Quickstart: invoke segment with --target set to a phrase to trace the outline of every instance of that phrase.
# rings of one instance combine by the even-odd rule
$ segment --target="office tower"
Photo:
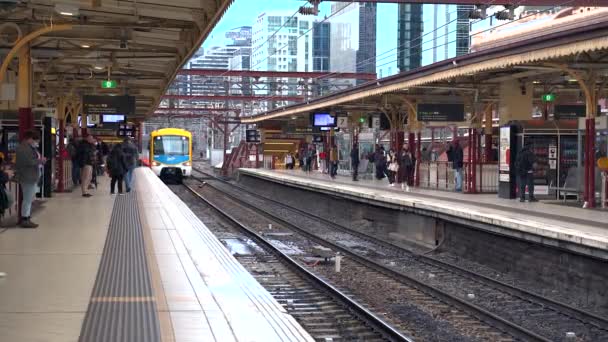
[[[397,58],[397,66],[400,72],[406,71],[420,67],[422,62],[422,41],[423,23],[422,12],[423,4],[418,4],[404,3],[398,5],[398,27]]]
[[[330,59],[331,71],[336,72],[345,72],[376,73],[376,27],[377,5],[373,3],[338,3],[331,6],[332,17],[330,20],[332,26],[331,43],[331,55]],[[339,82],[351,83],[355,82],[345,80]]]

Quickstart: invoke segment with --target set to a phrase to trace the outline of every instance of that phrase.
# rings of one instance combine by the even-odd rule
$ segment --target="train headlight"
[[[160,163],[156,161],[154,161],[150,164],[153,166],[160,166]]]
[[[192,166],[192,164],[189,160],[188,162],[186,162],[182,165],[187,166]]]

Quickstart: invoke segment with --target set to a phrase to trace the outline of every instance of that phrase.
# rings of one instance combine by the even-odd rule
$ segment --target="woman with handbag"
[[[397,173],[399,169],[399,164],[397,161],[396,155],[393,149],[391,149],[388,154],[387,157],[387,165],[388,163],[387,171],[387,175],[389,183],[389,186],[394,186],[394,185],[396,178]]]

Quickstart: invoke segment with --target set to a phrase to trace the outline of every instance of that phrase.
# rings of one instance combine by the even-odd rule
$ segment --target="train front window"
[[[154,155],[189,155],[189,147],[188,138],[183,136],[157,136],[154,141]]]

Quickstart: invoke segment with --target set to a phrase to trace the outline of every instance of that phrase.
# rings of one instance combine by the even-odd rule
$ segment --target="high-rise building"
[[[331,48],[330,59],[331,71],[336,72],[349,72],[372,73],[376,73],[376,27],[377,5],[374,3],[334,3],[331,8],[332,17],[330,20],[332,29],[331,40]]]
[[[422,66],[434,63],[468,53],[470,44],[469,24],[470,20],[468,16],[470,11],[475,6],[462,5],[424,4],[423,7],[423,23],[421,61]]]
[[[470,44],[470,26],[469,11],[475,8],[471,5],[418,4],[399,4],[397,55],[397,63],[400,72],[406,71],[468,53]]]
[[[398,7],[398,30],[397,53],[397,66],[400,72],[406,71],[420,67],[422,62],[422,45],[423,19],[422,12],[423,4],[401,3]]]
[[[273,71],[296,71],[300,72],[329,71],[331,66],[330,55],[330,40],[331,26],[326,22],[321,22],[315,17],[299,15],[292,16],[292,13],[285,11],[262,12],[258,17],[253,27],[252,70]],[[293,95],[302,94],[304,88],[309,86],[301,84],[299,79],[293,78],[274,78],[272,82],[268,82],[268,88],[266,93],[259,95]],[[283,101],[275,101],[270,104],[270,108],[287,104]],[[266,106],[265,102],[259,106]]]
[[[270,71],[299,71],[304,72],[329,70],[330,24],[323,22],[319,22],[313,17],[298,15],[292,17],[291,13],[282,11],[262,12],[258,17],[253,27],[252,69]]]

